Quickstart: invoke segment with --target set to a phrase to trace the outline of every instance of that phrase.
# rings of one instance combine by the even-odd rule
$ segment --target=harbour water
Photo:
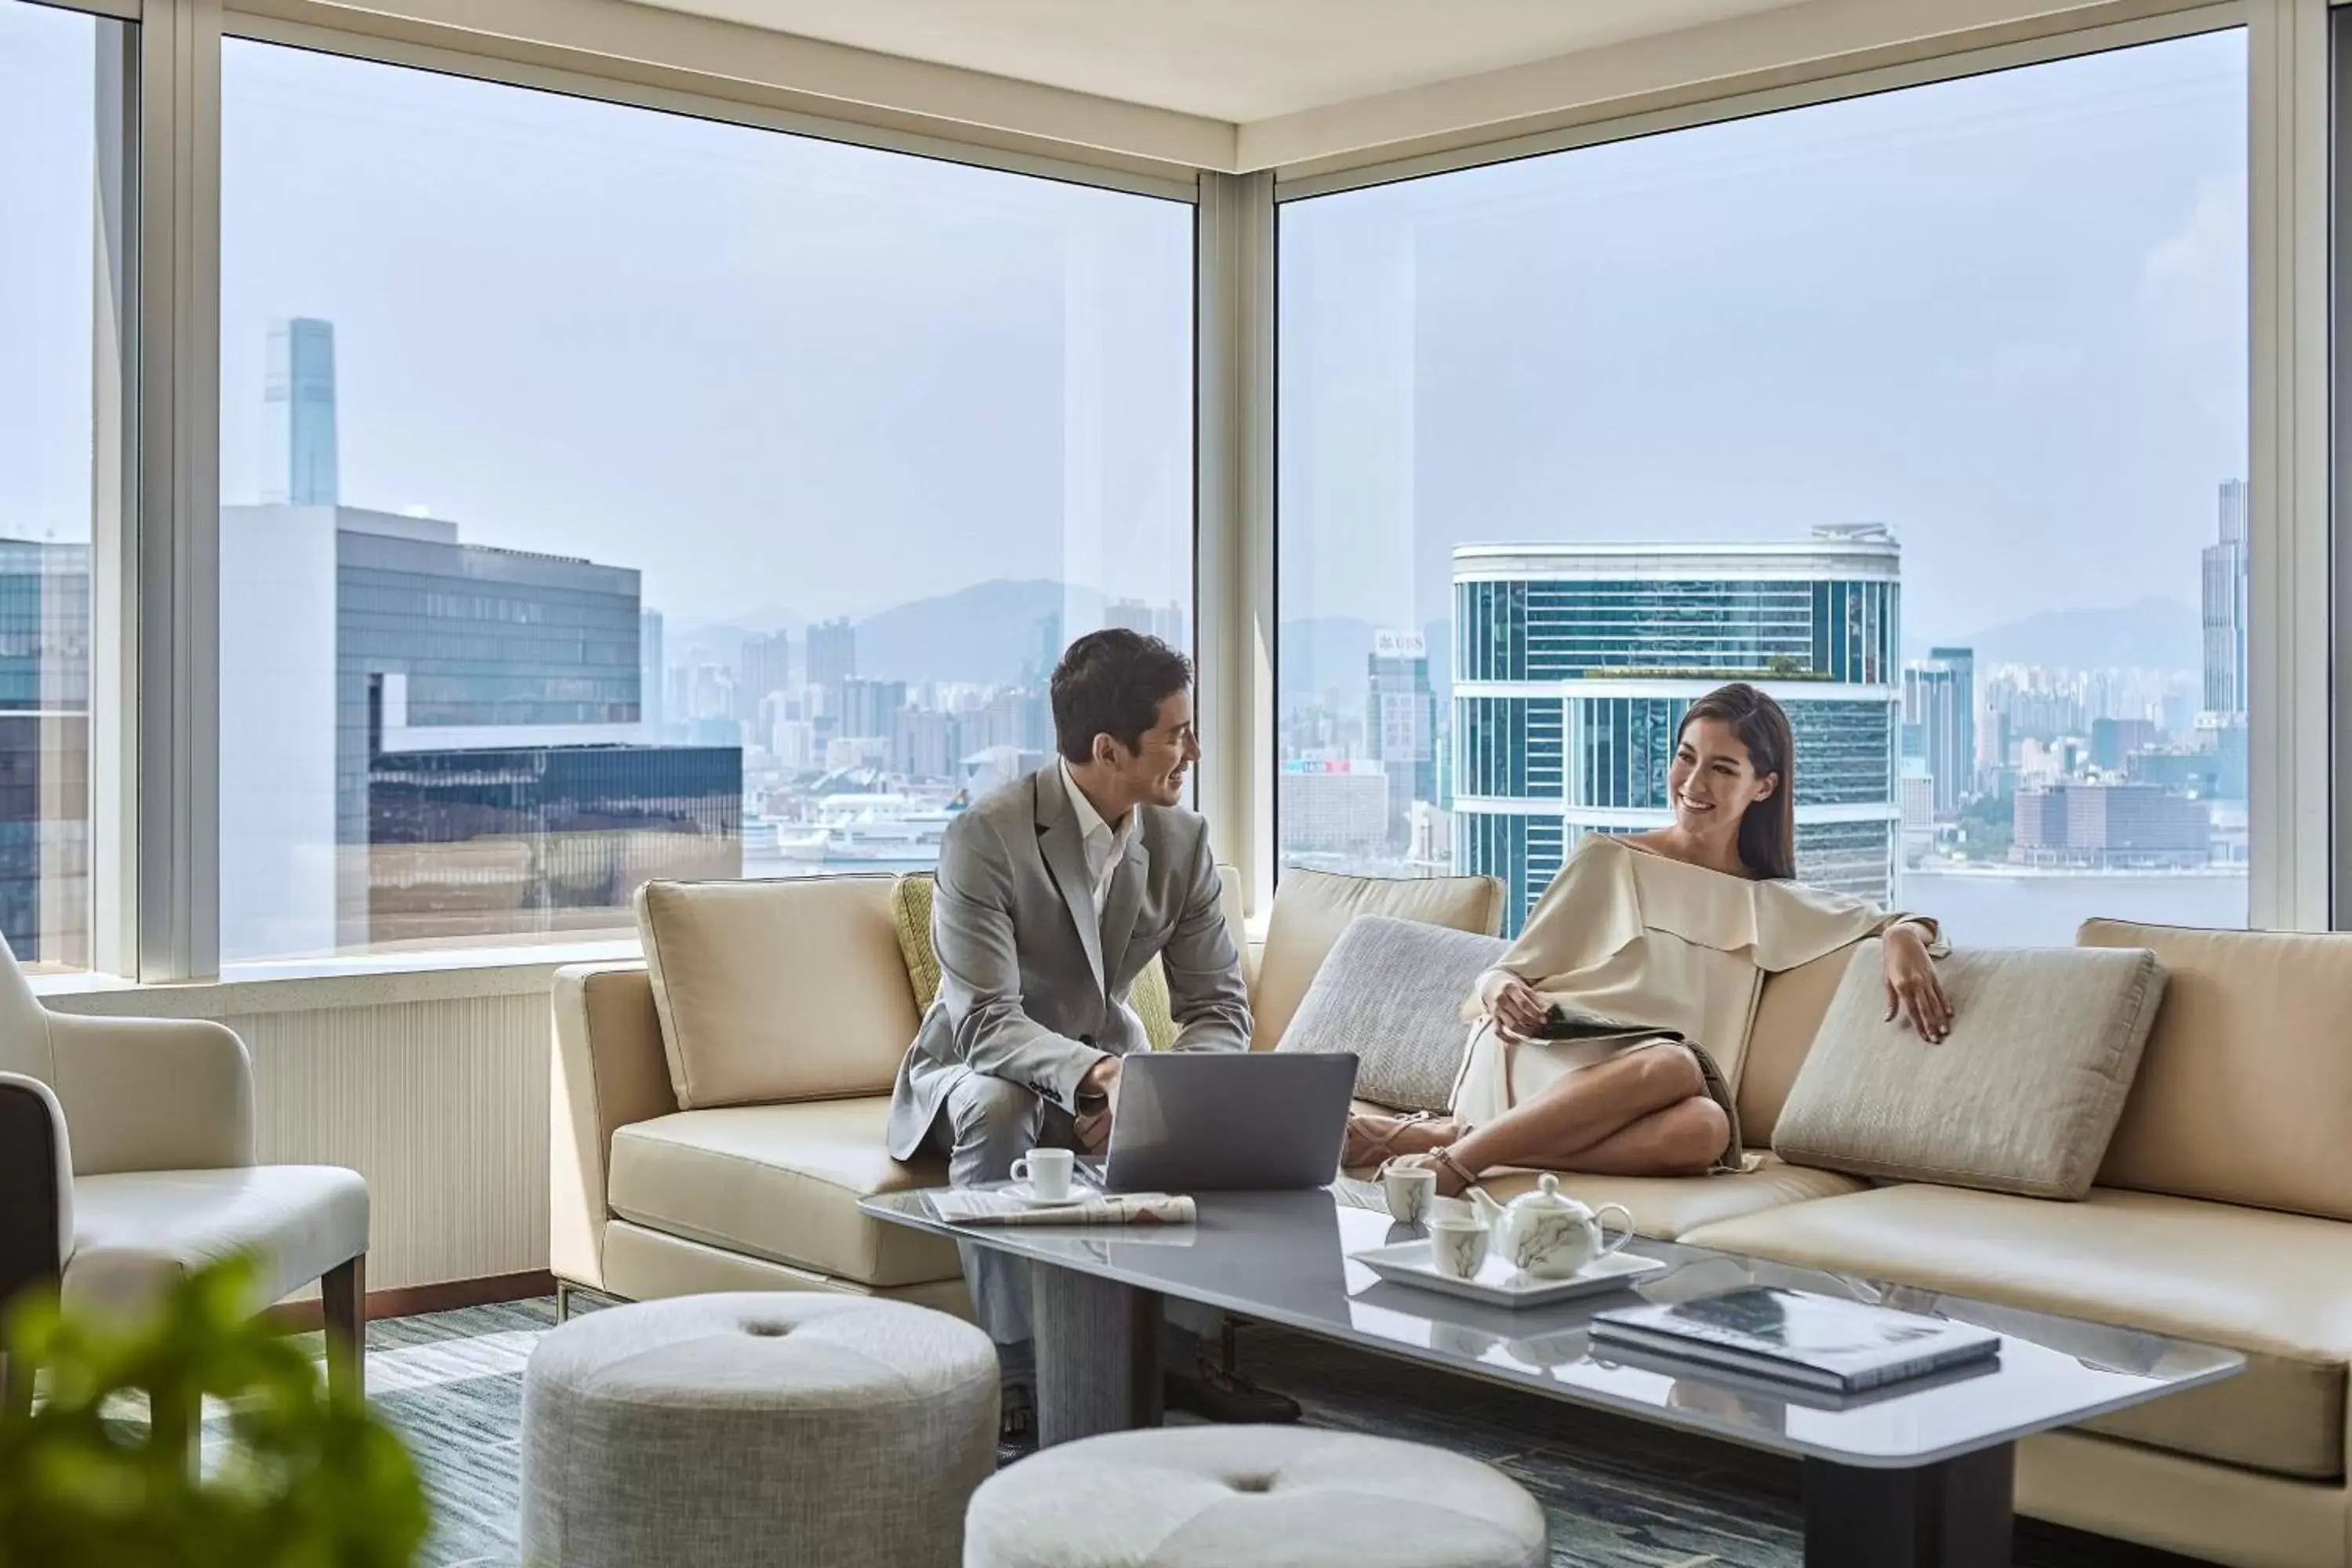
[[[2058,873],[1958,872],[1921,869],[1904,872],[1899,898],[1904,910],[1937,918],[1953,942],[1972,946],[2073,945],[2076,929],[2085,919],[2101,918],[2212,928],[2243,928],[2248,919],[2248,883],[2244,872]]]

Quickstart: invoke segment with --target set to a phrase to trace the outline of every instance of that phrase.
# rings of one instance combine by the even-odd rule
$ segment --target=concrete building
[[[2134,755],[2159,743],[2159,729],[2155,721],[2102,718],[2094,720],[2091,728],[2091,759],[2093,766],[2110,772],[2124,772]]]
[[[1391,849],[1405,850],[1412,837],[1412,813],[1414,804],[1437,802],[1436,758],[1438,719],[1425,636],[1419,633],[1383,631],[1375,634],[1374,646],[1367,659],[1368,685],[1365,727],[1370,757],[1382,765],[1389,785],[1387,840]]]
[[[1379,856],[1390,850],[1390,783],[1380,763],[1359,759],[1332,761],[1296,760],[1283,762],[1277,782],[1276,815],[1286,854],[1357,857]]]
[[[1936,647],[1927,659],[1910,663],[1904,670],[1904,721],[1907,731],[1916,725],[1919,742],[1905,754],[1922,757],[1936,782],[1936,810],[1943,816],[1955,816],[1973,789],[1976,771],[1976,709],[1973,649],[1963,647]]]
[[[790,638],[785,632],[779,631],[770,635],[751,637],[744,644],[739,660],[735,694],[739,718],[755,723],[760,703],[772,695],[793,689]]]
[[[856,641],[855,626],[844,617],[810,626],[806,637],[807,653],[805,684],[831,689],[856,673]]]
[[[1671,820],[1666,775],[1679,720],[1691,700],[1727,680],[1751,680],[1788,710],[1797,743],[1795,803],[1800,873],[1810,882],[1891,902],[1899,873],[1899,547],[1882,527],[1818,528],[1809,540],[1767,544],[1463,545],[1452,553],[1455,605],[1452,735],[1454,868],[1499,877],[1507,886],[1506,929],[1514,932],[1582,833],[1639,831]]]
[[[2096,869],[2138,869],[2200,867],[2210,860],[2210,816],[2207,805],[2150,784],[2071,782],[2045,788],[2020,791],[2013,803],[2011,859],[2026,865]]]

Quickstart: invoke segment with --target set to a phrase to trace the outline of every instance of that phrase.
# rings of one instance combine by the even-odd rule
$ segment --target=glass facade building
[[[87,543],[0,540],[0,933],[21,963],[82,968],[90,962],[89,710],[91,668],[90,552]]]
[[[1497,876],[1507,886],[1507,929],[1514,932],[1583,833],[1640,831],[1669,821],[1668,772],[1681,717],[1691,700],[1726,681],[1747,680],[1767,689],[1788,710],[1795,738],[1799,874],[1811,883],[1891,901],[1899,866],[1899,547],[1883,529],[1818,529],[1811,540],[1783,545],[1465,545],[1454,550],[1454,858],[1456,870]]]

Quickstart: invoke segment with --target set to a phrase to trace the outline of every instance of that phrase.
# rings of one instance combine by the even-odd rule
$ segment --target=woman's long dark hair
[[[1677,730],[1677,746],[1692,722],[1711,719],[1727,724],[1747,751],[1754,773],[1777,777],[1773,795],[1748,805],[1739,824],[1738,847],[1743,866],[1754,879],[1788,879],[1795,877],[1793,805],[1794,739],[1787,715],[1775,700],[1745,682],[1721,687],[1691,703]]]

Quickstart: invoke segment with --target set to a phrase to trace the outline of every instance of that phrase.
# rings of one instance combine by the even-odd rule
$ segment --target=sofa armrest
[[[239,1036],[223,1025],[206,1020],[91,1016],[51,1013],[48,1019],[54,1068],[51,1083],[71,1131],[76,1175],[154,1171],[238,1168],[255,1162],[255,1097],[250,1058]]]
[[[602,1289],[602,1241],[609,1213],[608,1180],[611,1137],[617,1129],[677,1110],[647,967],[639,962],[566,966],[553,976],[550,1147],[551,1269],[561,1280]]]
[[[0,1072],[0,1312],[27,1289],[57,1287],[72,1247],[71,1153],[64,1115],[53,1092],[37,1079]]]

